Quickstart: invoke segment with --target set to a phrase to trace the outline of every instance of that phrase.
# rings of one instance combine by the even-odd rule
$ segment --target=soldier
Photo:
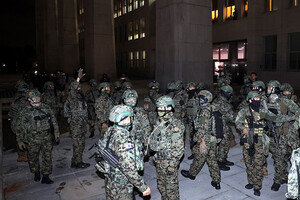
[[[260,191],[262,187],[263,175],[263,166],[265,162],[264,149],[263,135],[264,133],[265,123],[264,119],[276,122],[292,119],[284,118],[282,116],[276,115],[265,109],[261,108],[261,96],[257,91],[252,91],[248,93],[247,98],[249,102],[249,107],[245,107],[240,110],[235,120],[236,126],[242,133],[241,140],[244,144],[243,153],[244,158],[247,169],[246,171],[247,173],[248,183],[245,187],[246,189],[250,189],[254,188],[254,195],[260,196]]]
[[[78,78],[70,84],[69,89],[69,95],[67,100],[64,105],[64,114],[67,119],[68,117],[68,122],[70,125],[70,131],[73,142],[73,156],[71,162],[71,168],[87,168],[91,164],[82,162],[82,157],[85,146],[85,134],[87,131],[87,122],[88,118],[87,103],[84,95],[81,88],[80,80],[85,74],[82,73],[82,69],[80,69],[78,73]]]
[[[251,90],[252,81],[251,76],[246,75],[245,77],[244,75],[244,84],[240,90],[240,99],[244,100],[245,98],[246,100],[247,95]]]
[[[151,129],[150,123],[147,115],[144,109],[140,107],[137,106],[137,103],[138,95],[136,91],[132,89],[127,89],[129,90],[125,90],[122,96],[122,100],[124,105],[130,106],[133,110],[133,115],[132,128],[131,132],[134,137],[136,137],[141,144],[146,144],[148,138],[150,133]]]
[[[288,83],[283,83],[281,86],[282,95],[286,97],[287,99],[291,99],[292,100],[296,103],[297,103],[297,97],[294,93],[294,90],[292,86]]]
[[[154,159],[156,168],[157,176],[157,183],[158,189],[161,194],[163,200],[179,200],[180,198],[179,192],[178,173],[179,164],[182,157],[184,153],[184,141],[183,137],[185,128],[183,123],[178,119],[174,117],[174,109],[175,105],[171,97],[167,96],[163,96],[158,98],[156,102],[158,117],[158,119],[150,136],[149,143],[146,145],[149,145],[151,150],[155,151]]]
[[[95,125],[96,116],[95,111],[95,104],[96,100],[100,95],[100,93],[97,87],[97,80],[93,79],[92,78],[89,82],[90,89],[86,92],[86,96],[88,108],[88,121],[90,134],[89,138],[90,138],[94,137]]]
[[[127,82],[122,83],[122,88],[123,92],[128,89],[132,89],[133,87],[131,82],[125,81]]]
[[[300,198],[300,186],[299,188],[300,181],[299,183],[300,176],[300,172],[299,174],[300,168],[300,148],[299,148],[295,150],[294,150],[291,157],[291,167],[289,173],[287,189],[286,198],[291,199],[295,199]]]
[[[159,83],[154,80],[148,84],[149,90],[148,94],[145,96],[144,101],[144,106],[143,106],[148,115],[150,122],[150,123],[152,127],[155,125],[157,116],[156,107],[156,101],[161,95],[159,92]]]
[[[200,104],[201,108],[196,117],[194,124],[196,132],[194,135],[195,144],[193,148],[194,159],[191,165],[189,170],[182,170],[181,173],[184,177],[189,178],[194,181],[196,177],[201,170],[205,163],[207,163],[212,179],[211,185],[218,190],[220,189],[220,185],[221,179],[220,170],[218,165],[216,156],[217,140],[214,124],[214,118],[212,114],[213,110],[211,103],[213,98],[212,94],[206,90],[201,90],[199,96]]]
[[[103,143],[106,144],[106,148],[108,148],[118,157],[120,168],[114,168],[105,163],[105,170],[103,171],[105,175],[105,182],[106,200],[133,200],[133,188],[136,187],[145,196],[150,195],[151,191],[142,178],[137,172],[143,170],[143,164],[142,153],[138,147],[138,142],[129,131],[131,129],[132,123],[133,111],[131,107],[124,105],[118,105],[112,108],[109,116],[109,120],[115,124],[108,129],[104,136]]]
[[[21,112],[23,114],[18,116],[17,125],[18,130],[16,135],[19,148],[23,151],[26,147],[28,151],[28,159],[29,166],[31,173],[34,173],[34,181],[40,181],[40,170],[43,176],[41,183],[51,184],[54,182],[48,177],[52,172],[52,141],[54,138],[57,142],[59,138],[59,132],[57,122],[53,112],[50,107],[42,103],[41,102],[41,94],[36,90],[32,90],[28,92],[28,100],[30,103],[25,106]],[[39,161],[40,151],[42,155],[42,165],[40,169]]]
[[[109,125],[109,114],[114,104],[113,101],[110,96],[111,88],[109,83],[105,82],[99,84],[98,89],[100,91],[100,95],[95,104],[95,109],[97,120],[97,125],[99,129],[100,135],[100,139],[102,139],[104,135],[104,134],[107,130]]]
[[[206,88],[204,83],[203,82],[199,82],[196,86],[197,94],[202,90],[204,90]]]
[[[121,102],[122,95],[123,93],[122,86],[120,82],[121,81],[116,81],[114,84],[114,90],[112,96],[113,102],[114,100],[114,105],[119,105]]]
[[[17,91],[16,91],[13,104],[11,105],[10,110],[8,114],[11,121],[11,129],[14,134],[17,135],[17,131],[18,131],[16,128],[17,120],[18,116],[22,114],[20,111],[29,103],[27,99],[27,94],[29,89],[29,85],[24,82],[23,80],[18,80],[15,86],[15,87]],[[28,161],[27,154],[27,149],[21,150],[19,148],[17,144],[17,150],[18,156],[17,161],[20,162],[26,162]]]
[[[225,123],[220,124],[224,126],[225,127],[220,127],[220,131],[225,130],[223,134],[223,138],[219,144],[217,156],[220,170],[228,171],[231,168],[227,166],[232,166],[235,164],[234,163],[227,160],[227,158],[230,146],[230,141],[234,139],[234,138],[230,125],[235,123],[235,114],[233,110],[233,106],[231,105],[230,100],[233,94],[233,89],[231,86],[227,85],[226,86],[222,86],[220,89],[220,94],[213,102],[213,106],[216,110],[220,112],[221,116]]]
[[[43,89],[44,93],[42,95],[42,102],[47,105],[51,108],[55,116],[57,117],[59,109],[59,102],[57,97],[55,93],[55,90],[54,83],[50,81],[49,81],[45,83]]]

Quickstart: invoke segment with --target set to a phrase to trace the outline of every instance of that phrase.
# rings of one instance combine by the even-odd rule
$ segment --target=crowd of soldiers
[[[229,150],[234,144],[235,138],[234,134],[235,128],[240,135],[240,142],[243,147],[243,161],[245,162],[248,182],[245,189],[254,189],[254,195],[260,196],[264,174],[267,164],[267,158],[270,152],[274,161],[274,182],[270,189],[277,192],[281,185],[288,182],[288,163],[293,150],[299,149],[299,122],[300,108],[293,89],[289,83],[280,84],[277,80],[271,80],[266,84],[261,81],[257,81],[255,73],[244,77],[244,83],[238,95],[230,85],[230,78],[225,76],[220,78],[216,88],[208,87],[203,83],[188,82],[185,86],[181,80],[168,83],[166,93],[161,93],[158,81],[151,81],[148,85],[149,91],[138,106],[138,94],[129,81],[125,76],[111,86],[109,82],[101,81],[99,85],[97,80],[93,79],[89,80],[89,89],[84,95],[80,81],[85,74],[80,69],[76,80],[70,83],[67,98],[59,98],[65,101],[60,101],[54,92],[54,84],[50,82],[45,83],[43,94],[36,90],[32,90],[25,82],[19,80],[16,86],[17,91],[10,112],[12,130],[16,135],[18,146],[18,161],[26,161],[27,154],[30,171],[34,174],[34,181],[40,181],[42,173],[42,183],[50,184],[54,182],[49,177],[52,171],[51,151],[54,145],[59,143],[59,131],[56,118],[59,113],[63,113],[68,120],[70,128],[70,135],[73,140],[73,156],[71,162],[71,168],[87,168],[91,164],[83,162],[82,158],[85,147],[85,133],[90,132],[89,138],[95,137],[96,129],[99,133],[98,154],[95,167],[105,175],[106,199],[134,199],[134,187],[141,192],[143,196],[151,195],[151,190],[145,182],[139,172],[143,170],[144,162],[152,155],[157,174],[157,186],[163,200],[175,200],[180,199],[178,177],[178,170],[184,153],[185,143],[190,146],[192,154],[187,158],[193,161],[188,170],[182,170],[181,175],[194,181],[206,162],[212,179],[211,185],[216,189],[220,189],[221,175],[220,170],[227,171],[235,164],[227,160]],[[42,153],[42,163],[40,168],[39,157]],[[298,156],[295,160],[299,160],[299,152],[293,152]]]

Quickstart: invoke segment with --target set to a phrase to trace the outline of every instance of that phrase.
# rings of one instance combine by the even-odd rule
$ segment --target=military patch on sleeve
[[[123,143],[125,144],[121,145],[120,150],[122,151],[126,151],[134,148],[134,144],[130,143]]]

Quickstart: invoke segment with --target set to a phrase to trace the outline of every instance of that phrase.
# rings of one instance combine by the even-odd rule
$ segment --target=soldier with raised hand
[[[141,145],[145,145],[149,136],[151,129],[150,123],[147,115],[144,109],[140,107],[137,106],[138,95],[136,91],[132,89],[127,89],[129,90],[125,90],[122,96],[122,103],[126,105],[131,107],[133,110],[133,115],[132,128],[131,132],[134,137],[135,137],[140,141]]]
[[[8,114],[11,124],[10,123],[12,132],[16,135],[18,130],[16,129],[17,119],[22,113],[20,112],[23,108],[29,104],[27,97],[27,94],[29,89],[29,85],[22,80],[17,81],[17,82],[15,86],[16,92],[14,97],[14,101],[11,106]],[[26,162],[28,161],[27,154],[27,149],[21,150],[19,148],[17,144],[17,150],[18,156],[17,161],[20,162]]]
[[[205,163],[207,163],[212,179],[211,185],[218,190],[220,189],[220,185],[221,179],[220,170],[217,162],[216,153],[217,143],[217,139],[214,121],[214,118],[212,114],[213,110],[211,103],[213,98],[212,94],[206,90],[202,90],[199,94],[199,99],[201,108],[196,117],[194,124],[196,132],[194,135],[194,139],[195,143],[193,149],[194,159],[191,165],[189,170],[182,170],[181,173],[184,177],[194,180],[201,170]]]
[[[122,86],[120,81],[116,81],[115,83],[114,81],[114,88],[112,96],[113,102],[114,100],[114,105],[119,105],[121,102],[122,95],[123,93]]]
[[[175,104],[170,96],[163,96],[158,98],[156,102],[158,117],[157,121],[151,134],[149,138],[148,144],[151,150],[155,151],[154,160],[156,168],[157,176],[157,183],[158,189],[162,197],[160,198],[163,200],[179,200],[180,198],[179,192],[178,171],[180,160],[184,153],[184,141],[183,137],[185,128],[183,123],[178,119],[174,117],[174,110]]]
[[[133,111],[131,107],[124,105],[117,105],[111,109],[109,119],[114,125],[110,127],[105,134],[104,138],[102,141],[106,148],[110,149],[118,159],[119,164],[120,168],[115,168],[111,166],[105,161],[104,162],[105,185],[106,197],[107,200],[133,200],[133,188],[135,187],[146,196],[151,194],[151,190],[146,184],[142,177],[137,172],[143,170],[143,154],[138,147],[139,143],[135,137],[129,131],[132,126]]]
[[[100,95],[100,93],[97,87],[97,80],[93,79],[92,78],[89,82],[89,86],[90,86],[89,90],[86,92],[86,96],[88,109],[88,121],[90,134],[89,138],[90,138],[94,137],[95,127],[96,116],[95,111],[95,104],[96,100]]]
[[[157,117],[156,106],[156,101],[161,95],[159,92],[159,86],[160,84],[154,80],[148,84],[149,91],[147,95],[145,96],[144,100],[144,104],[143,106],[148,115],[150,122],[151,126],[153,127],[155,125]]]
[[[95,105],[95,109],[97,120],[97,124],[100,134],[100,139],[102,139],[109,126],[109,115],[110,111],[114,105],[113,99],[112,99],[110,95],[111,91],[111,87],[109,83],[105,82],[99,84],[98,89],[100,91],[100,95],[98,99],[96,100]]]
[[[22,115],[19,115],[17,121],[17,126],[16,124],[18,130],[16,135],[19,148],[22,150],[27,148],[28,152],[28,162],[31,173],[34,173],[34,180],[39,182],[41,178],[40,171],[43,175],[41,183],[51,184],[54,182],[48,177],[52,172],[52,150],[53,146],[52,142],[54,138],[57,142],[59,138],[59,131],[56,119],[51,108],[45,104],[41,103],[41,94],[36,90],[30,90],[27,97],[30,104],[27,104],[22,110]],[[42,164],[40,168],[39,157],[42,153]]]
[[[57,117],[59,109],[59,102],[57,97],[55,93],[55,87],[53,82],[49,81],[44,84],[42,98],[42,102],[49,106],[52,110],[55,116]]]
[[[88,118],[87,103],[83,92],[82,91],[82,87],[80,83],[80,79],[85,75],[82,69],[79,69],[78,74],[78,78],[70,84],[69,89],[69,94],[67,99],[64,105],[64,114],[67,119],[68,117],[68,122],[70,125],[70,131],[73,142],[73,154],[71,162],[71,168],[86,168],[91,165],[82,161],[83,152],[85,147],[85,135],[87,131],[87,122]]]
[[[227,171],[231,168],[227,166],[232,166],[235,164],[234,163],[227,160],[227,158],[230,146],[230,141],[234,139],[234,138],[230,125],[235,123],[235,113],[233,109],[233,107],[230,102],[230,100],[233,94],[233,89],[231,86],[227,85],[226,86],[222,86],[220,89],[220,94],[212,103],[215,110],[220,112],[221,116],[220,116],[225,123],[221,123],[219,124],[223,126],[221,128],[220,126],[220,131],[224,131],[222,140],[221,141],[218,146],[218,148],[217,157],[220,170]]]

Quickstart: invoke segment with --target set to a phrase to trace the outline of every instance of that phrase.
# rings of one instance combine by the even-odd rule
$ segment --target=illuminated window
[[[218,10],[213,10],[212,13],[212,19],[213,21],[217,20],[218,16]]]
[[[244,11],[243,15],[245,18],[248,14],[248,9],[249,5],[248,2],[249,4],[248,0],[245,0],[244,2],[244,6],[243,13]]]
[[[238,59],[245,59],[246,57],[246,43],[244,42],[239,42],[237,45],[238,50],[237,48],[238,57],[237,55]]]
[[[140,63],[139,51],[135,51],[135,56],[134,54],[135,60],[135,66],[138,67],[139,67]]]
[[[223,60],[228,60],[229,54],[229,44],[221,44],[220,47],[220,59]]]
[[[217,46],[213,46],[213,60],[219,60],[219,47]]]
[[[128,41],[134,40],[133,39],[133,22],[129,22],[128,27]]]
[[[296,32],[298,33],[290,33],[289,36],[289,69],[296,70],[294,69],[300,70],[300,32]]]
[[[134,67],[134,53],[133,52],[129,52],[129,65],[130,67]]]
[[[114,18],[117,18],[118,16],[118,5],[116,3],[114,6]]]
[[[137,9],[139,6],[139,0],[134,0],[134,9]]]
[[[140,7],[144,6],[145,2],[145,0],[140,0]]]
[[[145,36],[145,18],[141,18],[140,21],[140,38],[144,38]]]
[[[122,15],[122,3],[120,1],[119,3],[118,6],[119,4],[118,9],[118,17]]]
[[[127,3],[126,5],[126,0],[122,0],[122,8],[123,14],[126,14],[127,12],[127,5],[126,7]]]
[[[278,5],[277,0],[266,0],[266,11],[269,12],[278,10]]]
[[[290,6],[293,7],[297,7],[299,4],[299,0],[290,0]]]
[[[145,68],[146,66],[146,51],[144,50],[142,51],[140,51],[140,55],[141,61],[140,60],[141,64],[141,67]]]
[[[133,7],[133,0],[128,0],[129,4],[128,2],[128,12],[131,12]]]
[[[264,57],[264,69],[269,70],[276,69],[277,61],[277,37],[276,35],[272,35],[270,36],[265,36],[264,39],[265,52]]]
[[[231,6],[226,7],[226,19],[229,19],[234,17],[235,11],[235,5]]]
[[[136,20],[134,23],[134,39],[138,39],[139,37],[139,20]]]

